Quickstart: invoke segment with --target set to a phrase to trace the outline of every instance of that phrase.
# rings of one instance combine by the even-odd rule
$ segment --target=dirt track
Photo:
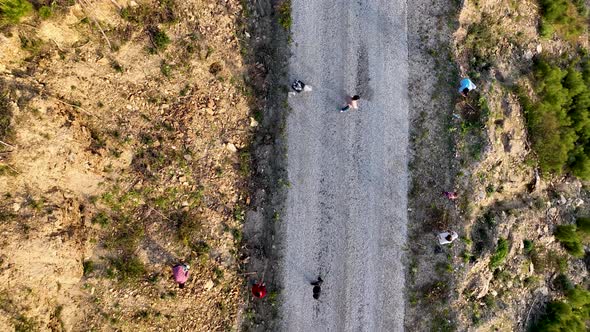
[[[288,101],[292,109],[287,122],[289,189],[285,222],[284,254],[282,269],[283,281],[282,330],[299,331],[403,331],[404,303],[403,298],[404,276],[402,259],[406,236],[407,204],[408,78],[406,1],[376,0],[364,3],[335,0],[319,1],[293,0],[292,55],[290,62],[290,77],[311,84],[314,91],[291,96]],[[361,94],[360,111],[338,112],[348,94]],[[313,300],[311,284],[320,274],[324,280],[320,301]]]

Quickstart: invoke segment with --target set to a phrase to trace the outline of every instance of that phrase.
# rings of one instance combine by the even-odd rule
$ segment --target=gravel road
[[[287,121],[289,189],[284,229],[285,250],[281,268],[283,279],[283,303],[280,309],[281,330],[300,331],[403,331],[404,303],[404,286],[403,251],[406,239],[407,201],[408,83],[406,2],[401,0],[373,0],[355,1],[333,0],[292,0],[292,54],[289,71],[291,79],[299,79],[313,86],[313,91],[290,96],[289,104],[292,109]],[[341,113],[337,110],[344,105],[346,94],[361,94],[360,110]],[[310,284],[319,274],[324,280],[320,299],[314,301]]]

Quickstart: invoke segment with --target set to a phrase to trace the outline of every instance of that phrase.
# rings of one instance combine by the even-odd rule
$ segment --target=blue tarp
[[[466,87],[469,91],[476,89],[476,85],[468,78],[463,78],[460,82],[460,86],[459,90],[460,94]]]

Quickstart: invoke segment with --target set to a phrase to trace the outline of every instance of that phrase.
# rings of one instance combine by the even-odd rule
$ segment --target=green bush
[[[492,256],[490,260],[490,268],[493,270],[500,266],[504,261],[508,253],[508,242],[505,238],[500,238],[497,243],[497,247],[495,252]]]
[[[576,257],[582,257],[584,254],[583,246],[582,246],[580,238],[577,233],[575,225],[560,225],[556,227],[554,234],[555,237],[568,252],[572,255]]]
[[[163,50],[169,45],[171,41],[170,39],[165,32],[156,27],[154,27],[150,29],[150,35],[153,43],[155,47],[158,51],[162,51]]]
[[[562,23],[567,19],[567,15],[569,4],[568,0],[541,0],[539,1],[541,8],[541,13],[544,19],[551,23]]]
[[[0,0],[0,22],[5,23],[18,23],[22,17],[26,16],[33,8],[32,4],[25,0]]]
[[[582,240],[586,241],[590,240],[590,218],[586,217],[579,217],[576,222],[576,226],[577,232],[579,236]]]
[[[52,7],[43,5],[38,10],[38,12],[39,16],[43,19],[47,19],[52,16],[53,12]]]
[[[590,179],[590,69],[586,58],[580,66],[574,63],[564,70],[543,60],[537,61],[534,66],[535,92],[538,97],[538,101],[534,103],[522,93],[520,93],[521,101],[526,117],[530,136],[533,147],[537,154],[541,170],[545,173],[560,174],[567,170],[580,179]]]
[[[545,332],[554,331],[563,331],[578,332],[587,331],[590,327],[588,324],[590,317],[590,292],[577,286],[573,289],[568,290],[565,301],[553,301],[548,303],[544,314],[531,329],[533,331]]]
[[[574,289],[574,286],[566,275],[562,273],[560,273],[555,279],[553,282],[554,287],[559,290],[565,293],[570,291]]]
[[[524,240],[523,241],[524,251],[527,255],[531,253],[534,249],[534,242],[531,240],[526,239]]]
[[[586,7],[583,0],[539,0],[542,18],[540,28],[540,34],[545,37],[551,36],[556,29],[559,32],[567,38],[580,36],[586,30],[584,17],[586,14]]]

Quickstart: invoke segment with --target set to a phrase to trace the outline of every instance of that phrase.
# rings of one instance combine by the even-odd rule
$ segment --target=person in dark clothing
[[[313,289],[313,298],[317,300],[318,300],[321,292],[321,285],[323,282],[322,278],[318,276],[318,280],[314,282],[311,282],[311,285],[314,286]]]
[[[311,86],[306,84],[299,80],[295,80],[291,85],[292,89],[297,93],[300,93],[304,91],[308,91],[306,92],[312,91],[312,87]]]

